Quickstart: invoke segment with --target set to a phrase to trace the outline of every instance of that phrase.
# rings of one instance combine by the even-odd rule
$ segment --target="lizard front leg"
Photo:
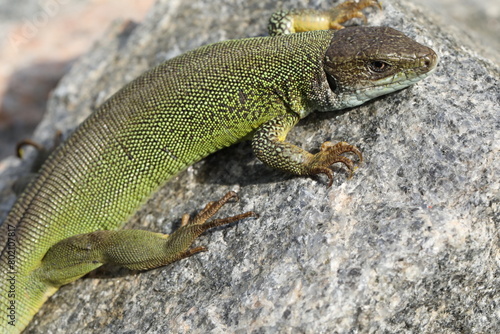
[[[324,174],[329,178],[328,187],[332,186],[333,180],[333,172],[329,167],[333,164],[339,162],[347,166],[352,175],[354,168],[354,162],[341,154],[350,152],[356,154],[361,163],[362,160],[362,154],[356,147],[343,142],[335,144],[328,142],[323,143],[319,152],[314,155],[300,148],[285,141],[286,136],[290,130],[299,120],[299,116],[292,114],[286,114],[274,118],[260,126],[255,133],[252,140],[252,146],[255,154],[261,161],[274,168],[279,169],[297,175],[309,175]]]
[[[377,7],[381,9],[380,3],[376,0],[366,0],[354,1],[348,0],[328,10],[300,9],[285,10],[274,12],[269,21],[268,30],[270,35],[278,35],[317,30],[327,30],[332,29],[337,30],[345,28],[342,24],[354,18],[360,18],[366,23],[366,17],[361,11],[368,7]]]
[[[182,259],[207,250],[204,246],[190,248],[193,241],[205,231],[218,226],[229,224],[248,217],[257,217],[256,213],[250,211],[242,214],[222,219],[209,220],[225,203],[238,198],[235,192],[229,192],[220,200],[208,203],[200,213],[191,220],[187,214],[183,216],[181,225],[175,232],[170,235],[141,230],[96,231],[91,233],[77,235],[63,240],[51,247],[43,259],[40,266],[34,273],[41,280],[53,286],[59,286],[71,282],[104,264],[112,264],[135,270],[144,270],[156,268]]]

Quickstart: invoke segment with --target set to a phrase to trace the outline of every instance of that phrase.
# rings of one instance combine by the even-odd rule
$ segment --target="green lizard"
[[[135,230],[118,230],[148,197],[175,174],[217,150],[243,140],[251,139],[253,149],[258,158],[272,167],[298,175],[325,174],[332,184],[333,173],[329,166],[340,161],[352,172],[354,162],[341,154],[352,152],[361,159],[360,150],[346,143],[324,143],[318,153],[312,154],[286,142],[284,137],[295,124],[314,110],[327,111],[356,106],[378,96],[404,88],[427,76],[436,67],[437,57],[434,52],[393,29],[384,27],[352,27],[336,31],[315,29],[342,28],[340,24],[354,17],[365,18],[360,11],[366,7],[379,5],[375,0],[362,0],[358,3],[349,1],[327,12],[303,11],[278,12],[270,20],[271,36],[232,40],[201,47],[169,60],[145,73],[115,94],[82,123],[67,140],[52,153],[42,166],[37,177],[20,196],[1,227],[1,312],[0,327],[2,332],[21,332],[45,301],[62,285],[73,281],[106,263],[141,270],[156,268],[206,250],[202,247],[190,248],[193,241],[205,230],[256,215],[252,211],[224,219],[208,220],[228,201],[236,197],[233,192],[218,201],[209,203],[195,218],[183,217],[181,226],[171,235]]]

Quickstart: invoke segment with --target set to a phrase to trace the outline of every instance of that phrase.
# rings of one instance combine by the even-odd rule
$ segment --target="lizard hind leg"
[[[30,172],[26,175],[22,176],[17,180],[13,183],[12,188],[15,194],[19,196],[38,175],[38,173],[42,165],[47,159],[52,152],[58,147],[62,140],[62,132],[56,131],[54,137],[52,146],[46,147],[39,143],[29,139],[25,139],[17,143],[16,148],[17,157],[20,159],[24,159],[24,147],[31,147],[35,149],[36,153],[35,158],[30,167]]]
[[[145,270],[160,267],[207,250],[202,246],[190,248],[195,239],[205,231],[215,227],[228,224],[250,217],[258,217],[253,211],[221,219],[208,220],[225,204],[231,200],[237,199],[236,193],[230,191],[220,200],[208,203],[202,211],[192,219],[184,215],[181,226],[170,235],[135,229],[111,231],[103,230],[73,236],[60,241],[49,249],[34,273],[40,280],[54,286],[59,286],[71,282],[104,264],[112,264],[134,270]]]
[[[234,192],[230,191],[218,201],[212,201],[206,204],[206,206],[192,219],[188,214],[184,214],[182,218],[181,227],[174,232],[170,237],[169,243],[173,245],[177,244],[182,245],[188,244],[188,248],[196,238],[204,232],[212,228],[232,223],[249,217],[253,217],[257,218],[258,216],[255,212],[251,211],[237,215],[220,219],[208,220],[216,214],[224,205],[230,201],[239,201],[238,195]],[[207,251],[207,248],[203,246],[199,246],[178,253],[178,257],[172,262],[189,257],[197,253]]]
[[[209,202],[194,218],[190,218],[187,214],[183,215],[181,225],[175,232],[168,236],[163,234],[164,245],[162,245],[163,255],[159,260],[160,264],[156,262],[152,265],[148,265],[148,267],[138,268],[135,266],[125,265],[131,269],[150,269],[171,263],[191,256],[197,253],[207,251],[206,247],[200,246],[193,248],[189,248],[196,238],[209,229],[228,224],[250,217],[259,217],[256,213],[252,211],[220,219],[209,220],[227,203],[232,200],[239,200],[236,192],[230,191],[224,197],[217,201]]]
[[[135,270],[144,270],[151,269],[166,265],[207,250],[204,246],[190,248],[195,239],[204,232],[212,228],[228,224],[250,217],[257,217],[256,213],[252,211],[237,215],[221,219],[209,220],[227,203],[238,198],[236,192],[228,192],[224,197],[217,201],[209,202],[194,218],[190,219],[188,215],[184,215],[182,219],[181,226],[170,235],[138,230],[130,230],[112,231],[114,235],[113,240],[104,251],[104,255],[106,263],[111,263]]]
[[[238,196],[235,192],[231,191],[219,200],[207,203],[206,205],[195,217],[191,218],[186,213],[182,218],[181,227],[174,232],[170,237],[170,242],[173,243],[185,239],[190,240],[189,245],[196,238],[204,232],[210,229],[220,226],[225,225],[250,217],[259,217],[255,212],[251,211],[241,214],[221,219],[216,219],[209,221],[208,220],[214,216],[224,205],[230,201],[239,201]],[[196,252],[207,250],[203,247],[198,247],[194,249],[200,249]],[[192,255],[191,254],[183,257],[185,257]]]

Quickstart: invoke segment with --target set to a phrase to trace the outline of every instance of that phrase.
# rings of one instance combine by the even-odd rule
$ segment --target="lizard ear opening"
[[[327,81],[332,92],[337,93],[338,93],[339,88],[336,80],[327,70],[326,73]]]

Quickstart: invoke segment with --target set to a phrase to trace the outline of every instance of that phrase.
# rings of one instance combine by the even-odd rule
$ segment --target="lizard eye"
[[[390,64],[383,61],[377,60],[376,60],[368,63],[368,69],[373,72],[379,73],[384,72],[390,69],[391,67],[391,65]]]

